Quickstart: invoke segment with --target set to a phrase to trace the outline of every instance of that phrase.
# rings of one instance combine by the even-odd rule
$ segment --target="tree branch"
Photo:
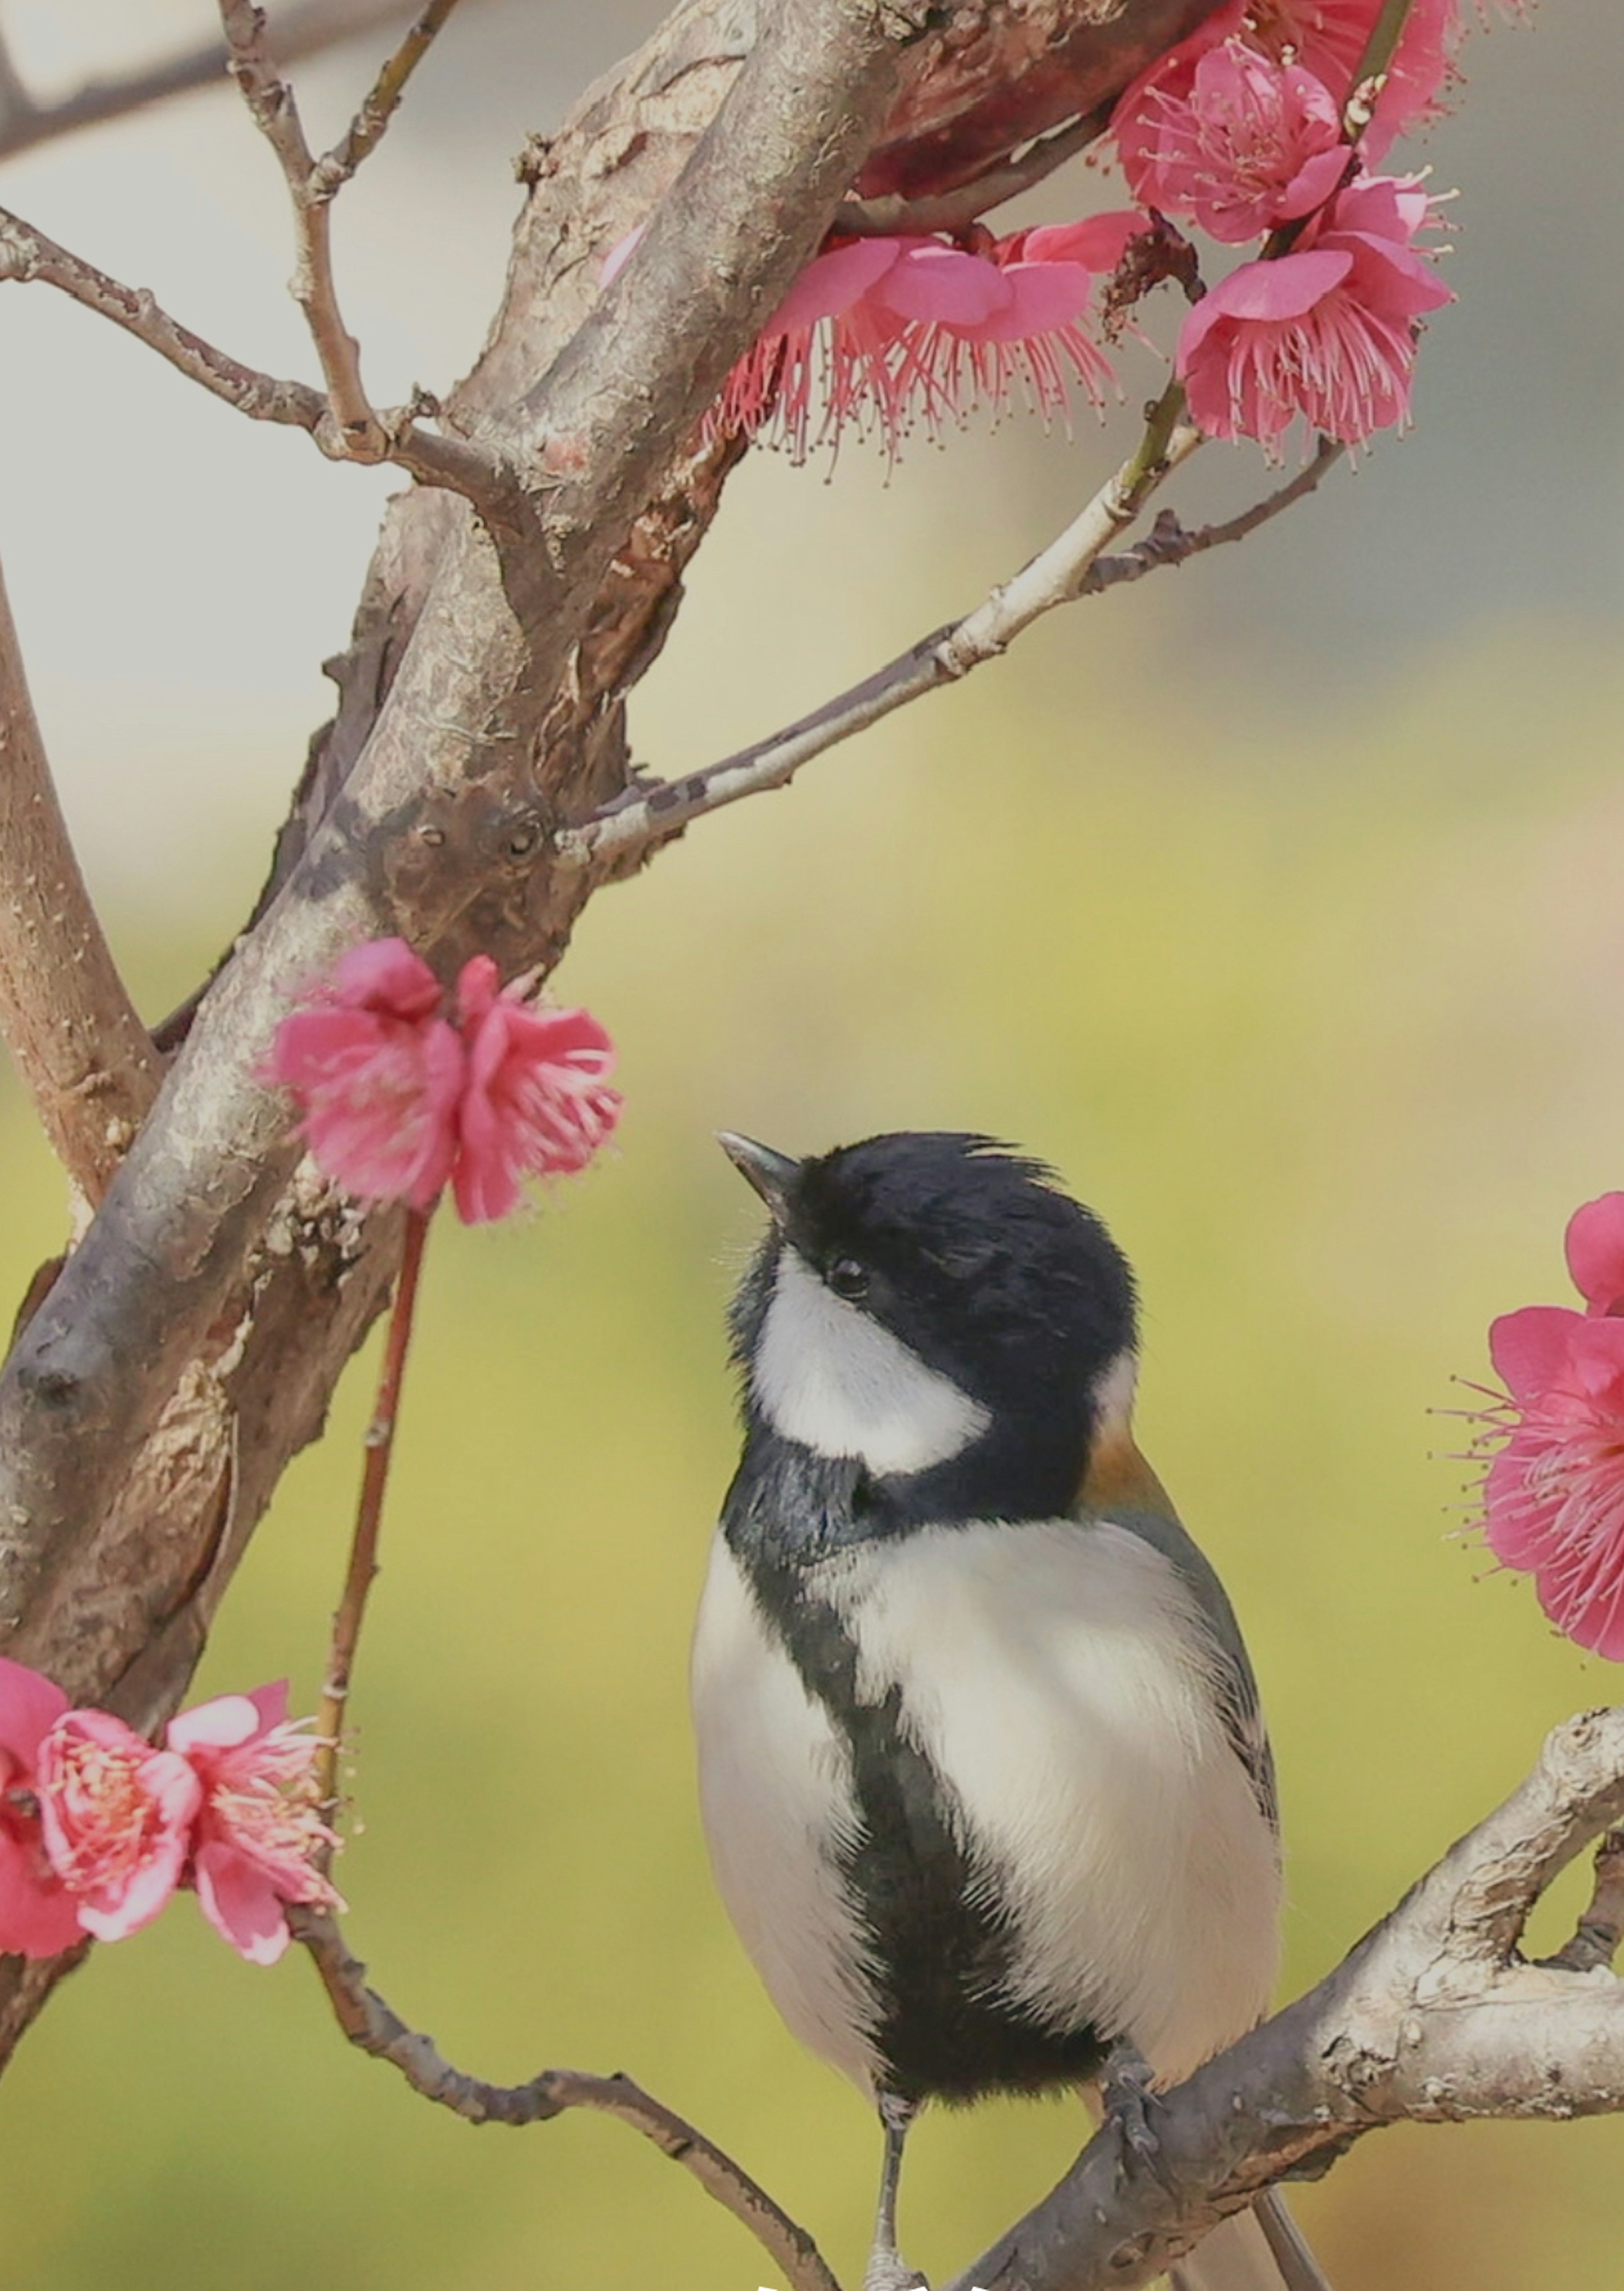
[[[1534,1773],[1507,1801],[1457,1845],[1319,1986],[1161,2098],[1154,2118],[1158,2147],[1153,2167],[1136,2157],[1119,2126],[1108,2121],[1054,2191],[946,2289],[1017,2283],[1026,2291],[1132,2291],[1161,2274],[1210,2228],[1285,2175],[1323,2167],[1367,2132],[1400,2120],[1460,2121],[1486,2117],[1558,2118],[1624,2110],[1624,1984],[1604,1969],[1530,1965],[1516,1949],[1534,1902],[1587,1843],[1624,1816],[1624,1708],[1586,1713],[1550,1734]]]
[[[56,1153],[73,1181],[92,1203],[99,1202],[157,1094],[162,1064],[125,990],[89,897],[56,797],[4,587],[0,579],[0,1028]]]
[[[636,2130],[683,2168],[750,2231],[775,2263],[791,2291],[840,2291],[811,2238],[739,2166],[693,2126],[622,2074],[604,2078],[569,2070],[547,2069],[519,2086],[497,2086],[457,2070],[444,2059],[430,2037],[411,2030],[366,1982],[366,1966],[349,1953],[337,1924],[324,1913],[295,1908],[287,1911],[290,1925],[314,1961],[342,2030],[352,2044],[396,2068],[414,2091],[475,2125],[494,2123],[516,2126],[551,2120],[572,2108],[607,2113]]]
[[[495,532],[503,535],[526,530],[534,520],[518,471],[498,454],[450,430],[437,435],[420,427],[421,417],[438,413],[435,401],[422,395],[410,406],[370,415],[381,441],[379,452],[352,450],[350,434],[338,425],[322,392],[303,382],[279,379],[245,366],[173,318],[146,289],[132,289],[57,243],[14,213],[0,207],[0,280],[47,283],[139,340],[186,377],[250,419],[302,429],[330,459],[391,462],[422,483],[461,494],[473,504]]]
[[[0,72],[0,159],[12,157],[41,142],[109,122],[174,96],[219,85],[226,73],[226,50],[222,40],[211,39],[154,64],[113,78],[90,80],[60,100],[42,106],[29,98],[14,71]],[[412,0],[297,0],[277,13],[277,41],[280,52],[290,62],[315,55],[407,14]]]
[[[961,678],[1004,651],[1034,620],[1084,593],[1089,575],[1108,543],[1135,520],[1151,494],[1203,443],[1198,430],[1178,427],[1159,454],[1147,457],[1143,444],[1051,544],[964,617],[930,633],[873,675],[772,737],[682,779],[635,788],[583,824],[559,830],[554,846],[561,864],[582,869],[655,845],[699,817],[752,794],[785,785],[801,765],[902,706]]]
[[[1099,138],[1109,125],[1113,100],[1033,143],[1023,154],[989,169],[969,182],[942,194],[913,198],[895,195],[844,200],[836,211],[830,229],[838,233],[856,237],[957,232],[987,212],[1034,187]]]
[[[1080,595],[1095,595],[1114,586],[1130,583],[1162,567],[1181,565],[1192,556],[1242,540],[1314,490],[1332,463],[1346,457],[1347,448],[1335,439],[1321,438],[1310,460],[1293,478],[1235,518],[1192,530],[1186,529],[1173,510],[1160,513],[1147,538],[1120,556],[1097,559],[1081,586]]]
[[[302,127],[293,91],[277,73],[269,53],[265,12],[251,0],[218,0],[229,54],[229,67],[253,117],[277,157],[292,204],[298,252],[290,291],[301,308],[322,367],[331,412],[352,458],[372,463],[386,457],[383,431],[369,403],[360,374],[358,343],[342,322],[333,270],[330,225],[331,196],[346,177],[339,172],[329,184],[321,178]],[[376,128],[380,136],[389,116],[386,112]]]

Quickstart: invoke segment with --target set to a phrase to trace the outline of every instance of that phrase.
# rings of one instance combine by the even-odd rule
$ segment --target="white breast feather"
[[[1276,1966],[1280,1881],[1275,1842],[1224,1731],[1215,1697],[1210,1652],[1190,1596],[1168,1562],[1142,1539],[1118,1526],[1057,1522],[930,1528],[892,1544],[866,1546],[830,1563],[825,1588],[859,1642],[858,1692],[875,1701],[896,1681],[906,1729],[957,1789],[971,1839],[986,1843],[1012,1886],[1021,1945],[1010,1992],[1057,2029],[1096,2019],[1129,2035],[1165,2083],[1178,2079],[1252,2024],[1266,2008]]]
[[[696,1627],[692,1668],[692,1695],[698,1745],[702,1816],[720,1892],[741,1939],[784,2022],[803,2042],[869,2093],[875,2064],[861,2032],[865,2004],[859,1969],[859,1941],[833,1858],[853,1826],[848,1756],[820,1704],[808,1696],[795,1668],[765,1624],[742,1573],[720,1532],[715,1539]]]
[[[776,1432],[824,1457],[860,1457],[876,1475],[912,1475],[954,1457],[987,1428],[988,1412],[947,1378],[933,1371],[857,1306],[834,1295],[792,1248],[782,1250],[752,1371],[755,1398]]]

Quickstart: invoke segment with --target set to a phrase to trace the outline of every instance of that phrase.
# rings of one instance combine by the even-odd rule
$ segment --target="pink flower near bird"
[[[458,1145],[453,1189],[459,1214],[469,1224],[506,1216],[519,1200],[521,1178],[528,1174],[572,1174],[582,1170],[616,1125],[623,1101],[607,1080],[615,1058],[605,1030],[583,1009],[533,1009],[513,986],[499,992],[497,966],[487,957],[475,957],[463,967],[458,985],[458,1016],[467,1054],[467,1073],[458,1107]]]
[[[399,938],[383,938],[345,953],[310,1004],[285,1019],[277,1031],[269,1068],[271,1077],[293,1091],[302,1109],[301,1130],[320,1168],[362,1199],[402,1199],[419,1210],[428,1209],[450,1177],[455,1153],[455,1113],[464,1072],[463,1052],[455,1033],[441,1014],[441,988],[431,969]]]
[[[1491,1356],[1509,1397],[1486,1421],[1486,1436],[1500,1443],[1486,1476],[1483,1493],[1485,1533],[1491,1547],[1506,1565],[1532,1573],[1540,1604],[1556,1628],[1580,1644],[1613,1660],[1624,1660],[1624,1194],[1613,1193],[1580,1207],[1566,1228],[1567,1261],[1588,1308],[1534,1306],[1503,1315],[1490,1329]]]
[[[1419,318],[1453,299],[1411,241],[1430,216],[1430,199],[1412,179],[1377,178],[1350,185],[1305,231],[1293,251],[1275,260],[1242,264],[1207,294],[1184,322],[1175,359],[1194,422],[1210,436],[1256,438],[1273,454],[1295,418],[1350,446],[1407,419]]]
[[[175,1718],[167,1729],[166,1746],[186,1760],[200,1793],[192,1835],[189,1876],[208,1923],[244,1957],[255,1964],[274,1964],[289,1944],[285,1904],[340,1905],[334,1890],[316,1865],[316,1857],[337,1840],[320,1821],[312,1772],[316,1746],[305,1725],[289,1722],[287,1683],[279,1681],[247,1694],[217,1697]]]
[[[0,1954],[14,1953],[35,1958],[52,1957],[84,1937],[76,1901],[51,1862],[46,1851],[39,1807],[38,1760],[41,1744],[68,1708],[67,1695],[48,1678],[27,1667],[0,1657]]]
[[[307,1004],[281,1022],[268,1065],[268,1077],[288,1088],[301,1109],[301,1130],[322,1170],[364,1200],[399,1199],[425,1212],[450,1181],[460,1216],[470,1224],[499,1218],[515,1207],[526,1175],[578,1172],[616,1125],[623,1100],[607,1082],[615,1055],[605,1030],[585,1010],[535,1009],[516,985],[499,991],[497,966],[487,955],[472,956],[460,973],[454,1020],[445,1015],[445,995],[432,971],[400,939],[383,939],[350,951]]]
[[[201,1786],[185,1759],[152,1745],[109,1712],[70,1708],[56,1720],[39,1748],[37,1783],[44,1845],[52,1867],[74,1897],[83,1928],[102,1940],[118,1940],[138,1930],[158,1914],[180,1883],[188,1855],[191,1825],[201,1801]]]
[[[1296,64],[1278,64],[1233,38],[1187,63],[1182,72],[1162,76],[1118,133],[1119,149],[1130,188],[1141,204],[1193,221],[1218,240],[1238,245],[1311,213],[1334,193],[1352,156],[1341,138],[1339,108],[1322,82]]]

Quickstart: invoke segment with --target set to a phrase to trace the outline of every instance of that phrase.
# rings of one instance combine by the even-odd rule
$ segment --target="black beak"
[[[783,1230],[788,1218],[791,1191],[800,1170],[800,1163],[758,1142],[733,1132],[717,1132],[718,1141],[727,1154],[767,1206],[776,1225]]]

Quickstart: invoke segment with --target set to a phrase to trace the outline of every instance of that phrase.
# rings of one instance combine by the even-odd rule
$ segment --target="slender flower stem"
[[[364,1470],[346,1576],[341,1600],[334,1619],[327,1668],[317,1723],[318,1747],[313,1767],[322,1821],[333,1828],[337,1809],[337,1761],[355,1656],[371,1585],[378,1571],[377,1554],[382,1507],[430,1210],[406,1210],[404,1248],[374,1412],[366,1434]]]
[[[1354,71],[1343,118],[1344,140],[1355,141],[1370,120],[1379,83],[1384,79],[1391,65],[1414,0],[1385,0]],[[1371,83],[1379,84],[1373,92]]]

